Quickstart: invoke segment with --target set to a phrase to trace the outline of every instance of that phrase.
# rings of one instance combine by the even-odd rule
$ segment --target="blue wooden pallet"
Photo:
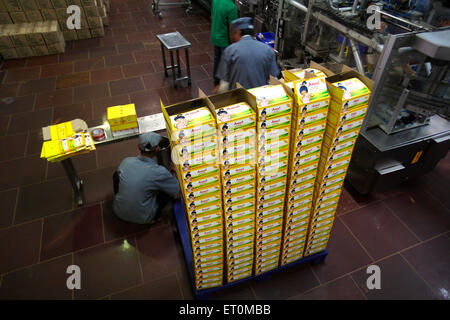
[[[193,292],[196,299],[209,299],[211,293],[246,282],[250,280],[257,280],[259,281],[267,279],[274,273],[295,266],[308,262],[314,263],[312,264],[323,262],[328,252],[327,248],[323,251],[304,258],[294,262],[269,271],[259,275],[249,277],[230,283],[225,283],[220,287],[211,288],[200,290],[196,289],[192,256],[190,233],[182,200],[178,199],[174,205],[174,212],[178,230],[180,236],[188,270]]]

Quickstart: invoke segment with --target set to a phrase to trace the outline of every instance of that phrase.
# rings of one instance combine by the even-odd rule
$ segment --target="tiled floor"
[[[74,163],[85,183],[86,206],[76,209],[73,203],[73,193],[60,165],[47,163],[39,157],[41,143],[37,130],[48,124],[80,117],[92,124],[100,122],[105,116],[106,106],[135,102],[139,116],[160,112],[160,99],[166,104],[196,97],[199,87],[208,94],[212,92],[212,47],[209,41],[208,14],[187,16],[180,8],[166,9],[162,21],[153,17],[148,0],[112,0],[110,25],[104,38],[68,43],[66,54],[5,62],[0,72],[0,238],[0,298],[93,299],[191,299],[192,295],[180,243],[171,219],[152,228],[121,222],[111,213],[112,173],[123,158],[137,154],[136,139],[117,144],[99,147],[97,151],[74,159]],[[251,282],[214,294],[213,299],[375,299],[398,298],[449,299],[450,283],[450,154],[435,170],[416,181],[390,192],[361,196],[348,189],[343,191],[329,247],[329,254],[323,264],[298,266],[262,282]],[[175,90],[163,74],[160,49],[156,41],[156,34],[180,30],[192,44],[191,52],[193,87]],[[72,264],[80,265],[82,272],[82,290],[71,291],[66,288],[66,268]],[[381,290],[369,291],[366,286],[366,266],[376,263],[381,269]]]

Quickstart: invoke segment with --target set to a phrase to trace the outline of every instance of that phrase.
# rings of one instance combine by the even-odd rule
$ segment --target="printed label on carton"
[[[285,188],[279,188],[279,189],[269,192],[271,193],[266,193],[266,194],[262,196],[260,194],[258,199],[261,200],[261,197],[262,197],[267,201],[275,198],[280,196],[284,196],[285,192]]]
[[[228,236],[227,240],[228,242],[229,243],[248,237],[253,237],[254,233],[254,231],[253,229],[249,231],[247,230],[243,230],[245,231],[232,233]]]
[[[289,199],[289,204],[291,204],[301,199],[306,198],[311,198],[311,197],[313,193],[311,189],[308,189],[308,190],[301,192],[297,194],[292,195]]]
[[[220,144],[220,148],[228,147],[230,146],[234,146],[235,144],[246,143],[253,145],[255,144],[256,129],[254,128],[246,128],[248,129],[228,130],[227,135],[221,137],[220,141],[219,139]]]
[[[207,107],[202,107],[195,110],[182,113],[175,115],[169,117],[170,119],[171,128],[173,131],[182,129],[191,128],[199,124],[215,121],[210,111]]]
[[[190,182],[195,179],[201,179],[209,175],[215,174],[219,172],[219,166],[215,164],[211,164],[211,165],[204,167],[199,168],[185,172],[183,172],[183,177],[185,182]]]
[[[200,167],[208,165],[212,165],[216,164],[218,159],[217,154],[213,153],[207,153],[203,156],[198,158],[184,160],[184,161],[179,163],[182,168],[183,172],[186,172],[192,170],[197,169]]]
[[[315,223],[312,224],[311,229],[318,229],[322,227],[326,226],[333,223],[334,219],[334,216],[333,218]]]
[[[266,182],[283,178],[286,178],[287,174],[286,172],[287,166],[287,162],[282,162],[284,163],[277,163],[274,165],[259,168],[261,176],[259,178],[259,184],[263,183],[262,182],[262,181],[266,181]],[[278,171],[273,171],[269,172],[265,169],[268,168],[274,170],[280,170]]]
[[[298,108],[298,115],[299,117],[303,117],[308,113],[316,112],[320,110],[327,109],[328,109],[329,101],[329,99],[327,99],[316,103],[312,103],[305,105],[304,105],[300,108]]]
[[[223,181],[224,187],[226,190],[232,188],[232,186],[242,184],[250,181],[254,181],[256,176],[255,173],[250,173],[252,174],[246,174],[239,176],[234,176],[229,179],[230,180]]]
[[[277,153],[282,150],[289,148],[289,140],[287,137],[286,139],[274,140],[268,143],[258,145],[258,157],[265,156],[268,154],[273,154]]]
[[[278,234],[276,234],[269,237],[265,237],[260,239],[261,240],[257,240],[256,244],[258,248],[267,244],[271,243],[275,241],[280,241],[281,239],[281,232]]]
[[[281,178],[280,180],[266,181],[265,179],[261,179],[261,181],[258,181],[258,191],[261,196],[262,194],[263,196],[264,192],[268,192],[275,189],[286,185],[286,178]]]
[[[300,160],[295,161],[294,168],[294,170],[298,170],[301,166],[306,165],[317,162],[319,158],[319,153],[315,153],[299,159]]]
[[[295,188],[297,185],[301,185],[306,182],[312,180],[314,180],[316,176],[316,172],[313,172],[302,176],[300,176],[295,179],[291,181],[290,186],[291,187]]]
[[[323,138],[324,140],[324,144],[328,146],[335,146],[346,141],[355,139],[358,137],[359,133],[359,129],[355,129],[357,130],[352,130],[333,138],[328,136],[326,133]]]
[[[233,245],[238,246],[253,244],[253,238],[252,236],[250,237],[244,238],[237,241],[232,241],[230,244],[232,243]]]
[[[235,230],[240,226],[254,221],[254,217],[252,216],[253,217],[248,217],[237,220],[235,220],[231,222],[227,222],[227,230]]]
[[[192,200],[195,201],[195,199],[203,198],[212,196],[216,194],[221,191],[220,183],[216,185],[210,186],[209,188],[193,190],[193,191],[186,193],[186,197],[188,201],[192,202]]]
[[[328,110],[306,115],[304,117],[298,118],[296,130],[301,130],[304,126],[308,125],[309,126],[313,125],[315,123],[326,121],[328,113]]]
[[[275,140],[276,141],[283,139],[289,139],[290,133],[290,127],[283,127],[285,128],[281,128],[266,130],[264,132],[260,132],[258,135],[258,145],[263,145],[267,143],[270,143]]]
[[[232,167],[227,170],[226,169],[223,173],[223,176],[224,180],[232,179],[230,178],[236,176],[245,175],[251,173],[255,171],[255,167],[251,165],[243,165],[245,166],[236,167]]]
[[[298,141],[296,146],[295,153],[296,151],[294,161],[299,161],[301,157],[304,157],[311,154],[320,152],[321,150],[321,143],[319,143],[305,147],[302,146],[302,142],[300,141]]]
[[[367,97],[367,100],[360,102],[367,102],[370,92],[366,85],[362,81],[357,78],[351,78],[350,79],[342,80],[331,84],[336,87],[342,91],[342,100],[351,100],[362,96]],[[360,99],[363,100],[365,99]]]
[[[267,130],[280,128],[288,126],[290,126],[291,122],[291,115],[284,115],[286,116],[281,116],[264,120],[258,124],[258,134],[262,134],[263,133]]]
[[[211,197],[209,198],[201,198],[196,200],[190,201],[189,200],[191,199],[195,199],[195,197],[193,196],[188,196],[188,203],[187,206],[189,211],[195,210],[196,206],[198,208],[202,208],[216,204],[216,203],[221,201],[221,197],[220,193],[218,193],[214,195],[209,196]]]
[[[322,100],[329,99],[329,95],[325,80],[324,78],[314,78],[312,79],[307,79],[299,80],[294,82],[294,86],[297,99],[298,106],[306,105],[317,102]]]
[[[216,110],[218,124],[222,124],[227,123],[234,122],[238,119],[255,117],[255,113],[247,103],[243,102],[220,108]]]
[[[232,157],[223,161],[221,161],[221,167],[223,172],[230,169],[233,166],[254,165],[255,163],[255,156],[256,158],[255,152],[252,152],[248,154],[238,155],[236,157]]]
[[[225,199],[229,198],[230,197],[234,194],[242,193],[246,192],[247,193],[254,193],[255,187],[254,182],[245,182],[247,183],[237,185],[233,185],[231,188],[224,190],[224,195]]]
[[[305,126],[304,128],[297,130],[296,139],[298,141],[302,140],[303,138],[304,137],[320,133],[325,131],[326,125],[326,121],[322,121],[324,122],[311,126]]]

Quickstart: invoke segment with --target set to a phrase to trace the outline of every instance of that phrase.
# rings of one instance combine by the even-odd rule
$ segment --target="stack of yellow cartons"
[[[291,263],[302,258],[307,238],[307,233],[313,199],[313,193],[322,142],[326,126],[326,122],[330,97],[328,92],[324,73],[314,69],[307,69],[296,74],[307,78],[296,79],[293,83],[295,104],[293,114],[288,185],[284,225],[283,250],[281,261],[282,265]]]
[[[116,137],[126,135],[139,133],[138,123],[134,104],[130,104],[126,105],[121,105],[107,108],[107,119],[113,136]]]
[[[91,136],[88,130],[87,125],[83,120],[75,119],[75,120],[43,128],[43,133],[44,141],[41,152],[41,158],[44,158],[51,162],[58,162],[77,155],[89,152],[89,151],[96,150]]]
[[[257,208],[255,274],[260,274],[278,267],[281,248],[283,218],[287,176],[288,172],[289,144],[290,126],[293,100],[287,93],[282,84],[259,87],[248,91],[256,97],[258,112],[257,133],[258,141],[257,148],[258,162],[257,169],[258,173],[257,182]]]
[[[318,172],[314,190],[314,205],[311,214],[311,220],[305,257],[325,249],[329,238],[343,184],[355,142],[364,119],[370,95],[371,82],[353,71],[327,78],[328,85],[331,96],[331,102],[327,122],[326,132],[324,138]],[[361,79],[369,84],[367,86]]]
[[[300,79],[304,79],[310,77],[326,77],[326,74],[322,71],[318,69],[314,68],[308,68],[306,69],[297,69],[285,70],[284,76],[284,80],[286,83],[295,81]]]
[[[255,131],[256,115],[250,106],[244,102],[216,109],[219,132],[219,153],[220,157],[223,195],[226,242],[227,282],[233,282],[251,276],[253,269],[253,251],[255,223],[254,219],[255,211],[255,181],[256,177],[255,166]]]
[[[188,111],[169,111],[172,106],[162,108],[172,147],[172,160],[178,165],[176,169],[181,188],[184,196],[190,229],[195,280],[197,290],[221,286],[223,282],[223,227],[221,181],[217,153],[217,139],[215,119],[209,108],[205,107],[192,108]]]

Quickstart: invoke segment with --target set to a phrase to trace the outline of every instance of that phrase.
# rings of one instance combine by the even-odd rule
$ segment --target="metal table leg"
[[[177,60],[178,72],[178,77],[182,76],[181,75],[181,67],[180,60],[179,51],[177,48],[176,53]]]
[[[186,62],[186,66],[188,81],[188,85],[191,85],[191,75],[190,70],[189,53],[188,48],[185,49]]]
[[[77,174],[72,162],[71,158],[67,158],[69,159],[62,160],[61,163],[72,185],[72,187],[75,193],[75,198],[77,205],[78,206],[82,206],[84,203],[83,194],[82,196],[83,183],[82,179]]]
[[[173,51],[169,51],[170,55],[171,62],[171,66],[173,79],[173,85],[175,89],[177,87],[176,80],[175,67],[174,62]]]
[[[164,67],[165,76],[168,77],[167,68],[166,60],[165,56],[164,47],[162,43],[161,44],[161,48],[163,61]]]

